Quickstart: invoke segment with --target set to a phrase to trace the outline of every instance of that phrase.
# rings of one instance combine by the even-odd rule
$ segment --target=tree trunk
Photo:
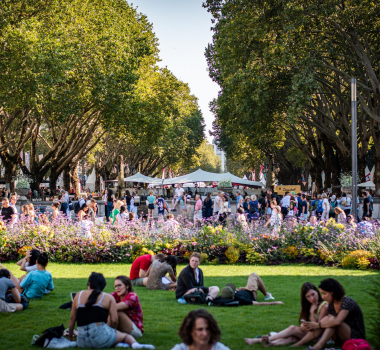
[[[75,163],[71,168],[71,177],[73,184],[75,192],[75,196],[77,200],[78,199],[80,195],[80,185],[78,173],[77,169],[78,163]]]
[[[376,191],[379,191],[380,189],[380,155],[375,155],[374,160],[375,171],[374,172],[374,178],[373,183],[374,181]]]
[[[5,167],[5,172],[4,176],[6,184],[9,184],[10,188],[10,193],[13,193],[15,190],[15,185],[13,179],[14,175],[15,177],[16,167],[16,163],[14,163],[10,161],[5,159],[6,158],[1,157],[3,163],[4,169]]]
[[[121,198],[122,196],[122,191],[124,187],[124,159],[123,155],[119,155],[119,159],[120,165],[118,177],[118,198]]]
[[[101,177],[100,170],[96,165],[95,163],[95,191],[99,191],[100,193],[100,181]]]
[[[49,184],[50,190],[55,192],[56,190],[56,186],[58,178],[58,174],[56,172],[54,168],[52,168],[50,169]]]
[[[63,186],[64,190],[69,192],[70,190],[70,167],[68,166],[64,168],[63,175]]]
[[[273,163],[274,159],[273,158],[273,154],[269,154],[269,156],[267,156],[268,168],[267,176],[266,181],[267,188],[270,188],[273,192],[274,188],[273,173]]]

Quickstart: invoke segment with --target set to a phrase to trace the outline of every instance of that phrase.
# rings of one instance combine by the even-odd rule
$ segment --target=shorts
[[[194,220],[201,220],[202,218],[202,211],[200,210],[198,210],[198,212],[194,214]]]
[[[110,348],[115,345],[116,339],[117,334],[115,329],[110,327],[106,323],[100,322],[96,323],[92,323],[88,325],[84,326],[77,327],[78,332],[77,341],[77,346],[81,348]]]
[[[135,278],[137,279],[131,280],[132,285],[135,286],[144,286],[143,282],[144,278]]]
[[[134,337],[135,338],[140,338],[142,337],[142,333],[141,329],[137,327],[135,323],[133,323],[133,327],[132,331],[130,335]]]
[[[6,313],[4,312],[11,313],[16,311],[16,304],[12,303],[8,303],[1,299],[0,300],[0,313]]]
[[[268,207],[267,212],[266,210],[266,214],[270,215],[272,213],[272,209]]]
[[[156,209],[155,208],[154,204],[149,204],[148,207],[148,209],[152,210]]]

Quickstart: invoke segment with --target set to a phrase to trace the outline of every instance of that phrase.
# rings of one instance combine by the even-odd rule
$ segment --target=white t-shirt
[[[184,192],[184,189],[182,188],[176,188],[175,191],[175,196],[178,197],[182,197]]]
[[[16,205],[10,204],[8,205],[13,208],[15,213],[15,215],[13,217],[13,223],[19,222],[18,221],[18,211]]]
[[[284,207],[289,207],[290,205],[290,198],[292,198],[288,195],[284,196],[281,202],[281,206]]]
[[[120,214],[120,213],[116,215],[117,223],[118,227],[122,227],[127,223],[125,222],[129,219],[129,215],[127,213],[123,212],[123,213]]]
[[[25,267],[27,273],[31,272],[32,271],[37,270],[37,262],[35,265],[29,266],[29,264],[30,263],[26,262]]]
[[[220,212],[221,210],[222,202],[222,198],[221,198],[218,196],[217,196],[214,201],[214,212]]]

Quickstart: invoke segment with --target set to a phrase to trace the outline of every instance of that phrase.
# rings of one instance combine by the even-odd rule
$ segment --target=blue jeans
[[[111,202],[107,202],[106,209],[106,220],[107,222],[111,221],[109,219],[111,213],[113,209],[113,203]]]

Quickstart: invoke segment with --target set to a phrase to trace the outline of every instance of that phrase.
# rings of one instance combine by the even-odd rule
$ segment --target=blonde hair
[[[116,204],[115,205],[115,209],[121,210],[120,209],[120,207],[124,205],[124,204],[121,200],[117,200]]]
[[[149,193],[151,196],[154,194],[153,190],[150,190]]]
[[[27,204],[29,209],[34,210],[34,205],[32,203],[28,203],[30,204]]]

